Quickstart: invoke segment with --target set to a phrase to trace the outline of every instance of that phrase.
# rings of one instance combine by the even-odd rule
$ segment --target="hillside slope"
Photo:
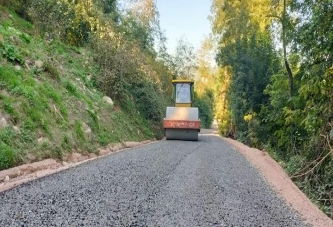
[[[32,162],[50,157],[61,159],[65,153],[71,152],[90,153],[97,153],[99,147],[114,143],[128,140],[135,141],[150,139],[154,137],[151,124],[134,109],[125,111],[118,107],[117,103],[113,104],[110,98],[98,91],[95,78],[100,73],[100,69],[94,62],[94,58],[90,48],[79,48],[66,45],[58,40],[46,39],[41,39],[35,32],[34,26],[28,22],[20,18],[14,13],[0,6],[0,170],[8,168],[19,164]]]

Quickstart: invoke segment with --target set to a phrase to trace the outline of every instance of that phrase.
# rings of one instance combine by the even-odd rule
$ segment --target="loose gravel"
[[[120,152],[26,184],[0,194],[0,226],[169,226],[298,226],[306,226],[296,213],[287,206],[273,191],[258,173],[242,156],[219,137],[208,135],[201,135],[198,142],[176,141],[162,141]]]

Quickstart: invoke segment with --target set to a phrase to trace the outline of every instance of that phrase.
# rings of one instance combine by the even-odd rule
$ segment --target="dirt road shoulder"
[[[306,197],[306,196],[292,181],[283,169],[275,160],[271,158],[267,152],[264,152],[257,149],[251,148],[237,141],[233,140],[229,138],[222,138],[237,149],[260,173],[265,179],[272,187],[276,191],[277,191],[282,198],[288,204],[297,212],[304,218],[305,222],[315,227],[324,227],[333,226],[333,220],[328,217]]]

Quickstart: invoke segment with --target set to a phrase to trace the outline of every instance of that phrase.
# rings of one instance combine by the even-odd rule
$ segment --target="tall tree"
[[[213,41],[211,38],[207,37],[202,43],[200,48],[197,53],[197,79],[198,81],[196,85],[196,90],[198,94],[199,95],[203,95],[205,91],[209,90],[214,91],[215,89],[215,77],[217,73],[217,68],[215,65],[214,58],[213,45]]]
[[[183,38],[179,39],[178,43],[176,47],[176,51],[173,60],[175,72],[174,73],[174,78],[193,79],[194,77],[194,72],[196,65],[196,59],[194,51],[194,47],[187,41],[185,37],[181,37]]]
[[[247,121],[260,112],[262,106],[268,102],[268,97],[263,92],[268,83],[273,71],[276,70],[276,55],[272,47],[272,42],[269,31],[270,20],[263,14],[269,5],[269,0],[260,0],[243,2],[236,0],[229,1],[213,0],[212,15],[213,31],[219,39],[219,45],[216,59],[220,68],[227,68],[230,73],[230,86],[228,90],[228,100],[233,128],[237,136],[246,139],[249,125]]]
[[[293,74],[288,58],[287,48],[292,39],[292,31],[295,25],[295,24],[292,23],[293,21],[289,14],[291,13],[290,10],[291,1],[289,0],[273,0],[272,3],[271,12],[273,13],[266,15],[269,17],[275,18],[281,27],[280,38],[282,44],[283,54],[283,59],[288,78],[289,82],[289,94],[291,98],[293,96],[294,82]]]

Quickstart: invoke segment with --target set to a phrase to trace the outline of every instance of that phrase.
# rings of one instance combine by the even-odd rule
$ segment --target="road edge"
[[[289,177],[282,167],[266,152],[253,148],[249,147],[238,141],[228,138],[220,137],[225,141],[234,147],[256,168],[266,181],[290,207],[300,214],[304,221],[309,224],[315,227],[324,227],[333,226],[333,220],[324,214],[318,207],[314,205],[311,201],[294,183]]]
[[[73,153],[69,154],[65,159],[67,161],[61,161],[53,159],[47,159],[40,161],[32,163],[22,165],[18,166],[8,169],[0,171],[0,193],[11,189],[34,180],[41,178],[78,166],[88,162],[108,156],[131,148],[143,146],[149,144],[156,142],[156,140],[147,140],[139,142],[134,142],[130,141],[121,143],[111,144],[106,148],[99,149],[99,155],[97,156],[92,154],[88,155],[82,155],[78,153]]]

